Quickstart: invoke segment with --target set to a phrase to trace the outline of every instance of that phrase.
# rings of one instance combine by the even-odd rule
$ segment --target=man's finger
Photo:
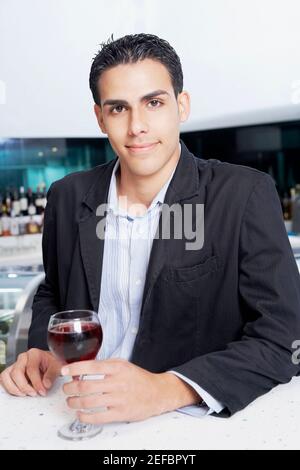
[[[113,392],[117,390],[117,384],[110,379],[103,379],[99,380],[87,380],[73,381],[63,384],[63,390],[66,395],[85,395],[95,393],[109,393]]]
[[[39,393],[40,395],[45,396],[46,394],[46,390],[42,382],[41,373],[39,368],[38,363],[34,363],[30,365],[26,368],[26,372],[27,376],[31,383],[35,391]]]
[[[26,377],[23,372],[18,369],[14,368],[12,371],[10,376],[12,380],[21,392],[25,394],[34,397],[32,396],[37,396],[37,392],[34,389],[29,383]]]
[[[121,366],[125,364],[125,362],[111,361],[96,361],[92,360],[90,361],[86,361],[76,362],[63,367],[61,370],[61,374],[64,376],[69,375],[73,376],[80,375],[94,375],[98,374],[105,375],[113,375],[119,372]]]
[[[50,363],[50,364],[44,375],[43,380],[43,385],[48,389],[51,387],[56,379],[60,374],[61,365],[54,361]]]
[[[26,368],[28,360],[28,356],[27,353],[23,353],[18,356],[17,362],[12,366],[10,373],[10,378],[21,392],[27,395],[32,396],[36,396],[37,394],[33,387],[29,383],[26,377]]]
[[[46,388],[43,383],[42,372],[41,368],[42,360],[42,356],[43,352],[35,349],[28,350],[28,359],[26,369],[26,373],[33,387],[40,395],[45,396],[46,394]]]
[[[21,392],[14,382],[12,380],[10,376],[10,373],[12,369],[12,365],[2,372],[1,377],[1,384],[6,391],[10,394],[16,396],[25,397],[26,395],[25,393]]]
[[[111,394],[96,394],[91,395],[76,397],[69,397],[67,400],[68,406],[73,409],[83,409],[85,410],[105,407],[109,408],[117,406],[120,400],[117,395]]]

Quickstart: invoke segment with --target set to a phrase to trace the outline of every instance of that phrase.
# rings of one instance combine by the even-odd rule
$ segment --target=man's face
[[[158,173],[167,163],[178,155],[179,130],[180,124],[188,118],[189,112],[189,96],[187,92],[180,93],[176,99],[168,71],[164,65],[151,59],[147,59],[133,64],[123,64],[113,67],[102,74],[98,83],[101,99],[101,107],[95,105],[95,111],[99,125],[103,133],[107,134],[111,145],[123,166],[132,174],[138,176],[149,176]],[[149,148],[133,147],[136,146],[143,146],[147,144]]]

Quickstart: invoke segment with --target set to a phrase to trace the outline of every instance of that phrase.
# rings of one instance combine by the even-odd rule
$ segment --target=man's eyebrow
[[[157,90],[156,90],[140,98],[140,101],[143,102],[160,95],[168,95],[170,94],[166,91],[161,89]],[[110,105],[121,105],[128,106],[129,104],[126,100],[118,99],[109,99],[104,101],[103,106]]]

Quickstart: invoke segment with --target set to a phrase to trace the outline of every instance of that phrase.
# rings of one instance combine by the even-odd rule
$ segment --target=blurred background
[[[195,155],[205,159],[212,158],[253,167],[268,173],[275,181],[282,206],[283,217],[297,261],[300,267],[300,65],[299,55],[300,33],[300,0],[190,0],[183,2],[176,0],[114,0],[107,2],[100,0],[0,0],[0,368],[14,360],[16,354],[26,347],[26,335],[31,313],[30,306],[35,289],[43,277],[41,242],[46,194],[52,182],[72,172],[87,169],[111,160],[115,156],[105,135],[101,134],[93,112],[93,102],[88,82],[91,63],[101,44],[113,34],[115,39],[124,35],[142,32],[156,34],[170,42],[181,58],[184,76],[184,88],[191,94],[192,106],[190,118],[181,128],[181,138]]]

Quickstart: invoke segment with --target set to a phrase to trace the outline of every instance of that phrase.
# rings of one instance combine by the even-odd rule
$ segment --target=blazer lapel
[[[103,259],[104,241],[104,237],[99,238],[97,234],[97,224],[104,222],[106,212],[101,215],[97,215],[97,209],[101,204],[105,204],[107,201],[111,176],[116,159],[104,168],[99,166],[99,173],[89,191],[83,201],[83,211],[79,223],[79,229],[80,249],[88,286],[89,294],[94,310],[98,311],[99,300]]]
[[[164,204],[170,206],[186,199],[188,199],[198,193],[199,189],[199,179],[196,164],[194,157],[189,151],[181,139],[181,154],[175,171],[165,196]],[[159,220],[159,224],[155,238],[154,238],[147,271],[144,289],[141,311],[141,318],[143,315],[153,287],[166,261],[167,251],[167,243],[172,243],[172,240],[164,240],[161,235],[164,231],[162,226],[163,222],[168,221],[168,218],[161,217],[165,208],[163,207]]]
[[[96,228],[98,221],[98,219],[95,214],[91,214],[87,219],[79,222],[79,226],[80,248],[84,267],[90,296],[94,311],[98,311],[102,265],[103,257],[104,241],[96,237]]]
[[[141,316],[151,293],[152,288],[162,269],[165,263],[167,250],[166,244],[167,240],[164,240],[161,235],[164,232],[162,227],[164,219],[161,212],[159,219],[158,227],[156,233],[156,235],[153,241],[145,282],[143,296],[141,311]]]

